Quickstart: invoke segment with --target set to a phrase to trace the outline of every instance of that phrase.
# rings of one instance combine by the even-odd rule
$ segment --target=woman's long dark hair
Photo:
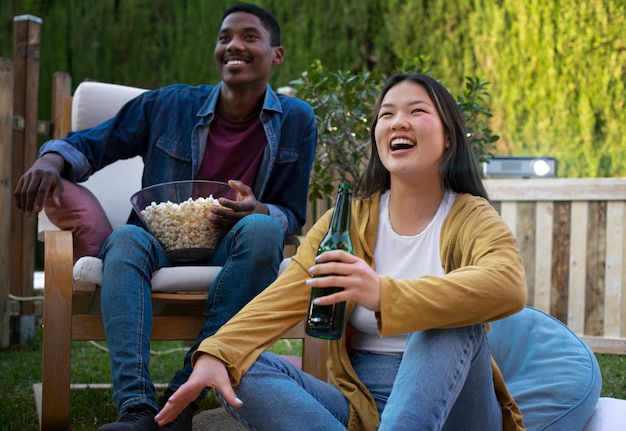
[[[421,74],[398,74],[389,78],[379,96],[374,106],[371,119],[370,138],[371,151],[369,160],[365,170],[359,179],[356,191],[357,196],[363,198],[369,197],[378,192],[382,192],[390,188],[390,173],[382,164],[376,145],[375,130],[383,98],[392,87],[404,81],[408,81],[418,84],[424,88],[433,102],[440,116],[446,135],[449,139],[450,145],[444,153],[440,168],[440,172],[444,187],[458,193],[468,193],[488,199],[488,195],[484,187],[479,171],[476,159],[466,135],[466,131],[462,114],[456,102],[452,96],[439,82],[427,75]]]

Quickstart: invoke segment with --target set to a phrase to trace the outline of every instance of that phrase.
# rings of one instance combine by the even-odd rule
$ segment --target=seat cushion
[[[221,266],[178,266],[176,267],[167,267],[157,270],[152,277],[152,291],[166,293],[189,292],[200,292],[207,291],[221,270]],[[80,259],[76,262],[73,268],[73,278],[75,283],[81,282],[100,286],[102,281],[102,262],[99,258],[87,256]],[[291,261],[291,258],[285,258],[281,263],[279,270],[279,274],[283,272]]]
[[[491,328],[488,336],[491,352],[502,373],[507,386],[523,413],[525,425],[529,431],[540,430],[565,430],[580,429],[590,419],[600,395],[602,381],[599,366],[591,349],[565,325],[553,317],[537,309],[527,307],[521,311],[505,319],[491,323]]]

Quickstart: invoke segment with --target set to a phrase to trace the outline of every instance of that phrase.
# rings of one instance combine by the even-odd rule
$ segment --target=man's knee
[[[144,229],[135,225],[122,225],[113,230],[103,245],[101,252],[101,258],[112,253],[122,253],[125,255],[131,254],[134,249],[145,254],[151,249],[159,247],[158,241],[148,232]]]
[[[277,244],[281,249],[284,241],[284,237],[281,225],[276,219],[270,216],[262,214],[253,214],[243,218],[235,227],[238,236],[248,239],[251,241],[258,241],[270,244]]]

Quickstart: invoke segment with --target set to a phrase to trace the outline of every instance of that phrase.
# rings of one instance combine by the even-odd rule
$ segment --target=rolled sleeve
[[[78,182],[84,181],[92,174],[92,169],[86,157],[76,148],[64,140],[50,140],[43,145],[39,151],[39,157],[40,157],[48,153],[56,153],[63,157],[66,163],[66,170],[64,173],[69,181]]]

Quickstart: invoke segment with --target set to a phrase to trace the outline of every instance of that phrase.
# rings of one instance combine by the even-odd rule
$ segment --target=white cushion
[[[89,179],[81,184],[87,188],[97,197],[114,229],[126,223],[132,210],[132,206],[130,202],[130,198],[133,194],[141,189],[141,177],[144,165],[140,155],[131,159],[119,160],[112,164],[107,166],[90,176]]]
[[[132,209],[130,198],[132,194],[141,189],[141,177],[144,165],[140,156],[131,159],[118,161],[102,169],[91,176],[83,185],[97,196],[114,228],[125,223]],[[85,81],[80,83],[75,92],[72,101],[72,115],[71,126],[72,130],[80,130],[96,126],[113,117],[125,103],[143,93],[146,89],[92,81]]]
[[[200,292],[207,291],[221,270],[221,266],[178,266],[161,268],[154,273],[151,282],[153,292],[174,293],[181,291],[192,292]],[[86,256],[79,259],[73,267],[73,276],[74,282],[83,282],[100,286],[102,282],[102,262],[99,258]],[[285,258],[281,263],[279,270],[279,274],[283,272],[290,263],[291,258]]]
[[[605,397],[601,397],[596,405],[596,406],[590,419],[583,430],[584,431],[623,431],[626,423],[626,400]]]
[[[114,84],[92,81],[83,81],[78,86],[74,94],[72,101],[71,130],[81,130],[96,126],[113,117],[126,102],[146,91],[146,89]]]
[[[73,267],[73,277],[74,283],[79,282],[90,284],[94,284],[100,286],[102,281],[102,260],[96,257],[84,256],[77,260]]]

